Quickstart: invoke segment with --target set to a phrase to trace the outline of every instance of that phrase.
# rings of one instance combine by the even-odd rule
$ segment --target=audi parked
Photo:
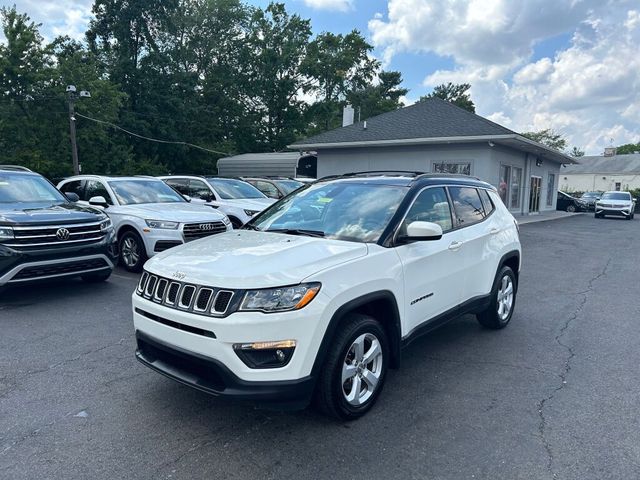
[[[137,272],[141,270],[146,260],[158,253],[190,241],[230,230],[231,223],[227,216],[216,210],[201,204],[191,204],[179,193],[161,180],[153,177],[113,177],[86,175],[80,175],[63,180],[58,186],[63,193],[77,195],[80,204],[94,206],[102,209],[112,220],[117,238],[120,261],[127,270]]]
[[[115,234],[111,220],[101,210],[73,203],[79,198],[74,194],[64,195],[42,176],[23,167],[0,166],[0,287],[6,286],[21,285],[27,282],[77,276],[88,282],[100,282],[106,280],[111,274],[116,258]]]

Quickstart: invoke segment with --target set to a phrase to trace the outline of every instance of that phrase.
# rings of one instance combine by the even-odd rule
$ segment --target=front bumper
[[[115,241],[114,233],[95,243],[79,246],[73,246],[17,249],[0,244],[0,286],[7,285],[17,285],[30,282],[76,276],[113,269],[117,254],[117,247]]]
[[[147,255],[149,258],[161,252],[178,245],[199,239],[199,238],[186,238],[184,230],[185,225],[182,223],[178,229],[165,229],[147,228],[143,229],[142,237]],[[226,226],[226,230],[209,234],[212,236],[222,233],[231,229],[231,226]],[[201,238],[207,238],[205,235]]]
[[[141,363],[173,380],[212,395],[228,397],[238,400],[261,404],[274,405],[284,408],[301,409],[307,406],[310,401],[314,387],[314,379],[310,376],[301,379],[289,381],[245,381],[239,378],[229,369],[219,361],[162,342],[137,330],[136,335],[137,344],[136,357]]]
[[[156,303],[134,293],[132,297],[134,326],[138,340],[137,358],[146,365],[163,374],[180,382],[209,393],[262,403],[276,403],[293,407],[304,407],[310,400],[314,382],[311,372],[326,326],[324,319],[325,302],[322,291],[313,301],[300,311],[266,314],[258,312],[236,312],[223,317],[216,317],[193,313]],[[284,366],[272,368],[252,368],[243,362],[234,349],[235,344],[278,341],[283,340],[296,340],[296,346],[290,359]]]
[[[626,217],[630,216],[633,211],[633,207],[611,207],[596,205],[595,210],[595,214],[600,215],[621,216]]]

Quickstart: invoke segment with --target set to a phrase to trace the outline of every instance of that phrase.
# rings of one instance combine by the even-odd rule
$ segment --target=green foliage
[[[616,147],[616,155],[629,154],[640,153],[640,142],[639,142],[635,144],[631,143],[622,145]]]
[[[575,146],[574,146],[570,152],[568,154],[574,157],[581,157],[585,155],[585,152],[579,148]]]
[[[554,149],[559,151],[563,151],[566,147],[567,141],[562,134],[555,131],[551,129],[545,129],[540,131],[528,132],[522,133],[523,136]]]
[[[39,26],[14,8],[2,8],[0,16],[6,41],[0,48],[0,162],[23,164],[54,178],[72,174],[66,85],[91,92],[91,98],[79,98],[75,103],[78,152],[83,173],[127,174],[146,173],[215,173],[217,159],[224,155],[254,151],[277,151],[301,137],[340,125],[343,106],[350,102],[366,118],[402,106],[400,99],[405,93],[400,72],[384,72],[370,55],[372,48],[357,30],[347,34],[323,33],[313,38],[310,21],[287,12],[285,3],[273,3],[262,9],[239,0],[137,0],[133,1],[95,0],[92,11],[94,16],[83,43],[62,36],[47,44],[39,33]],[[195,144],[216,153],[169,142]],[[140,136],[128,135],[123,129]]]
[[[420,97],[419,101],[423,101],[427,99],[437,97],[449,102],[470,112],[475,113],[475,106],[468,92],[472,86],[469,83],[457,84],[449,83],[436,86],[430,94]]]

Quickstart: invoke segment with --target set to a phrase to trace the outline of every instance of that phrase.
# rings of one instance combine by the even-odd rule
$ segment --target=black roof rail
[[[331,175],[323,177],[318,180],[325,180],[339,178],[358,177],[381,176],[406,176],[417,177],[425,174],[425,172],[413,171],[391,170],[378,170],[374,171],[353,172],[342,174]]]

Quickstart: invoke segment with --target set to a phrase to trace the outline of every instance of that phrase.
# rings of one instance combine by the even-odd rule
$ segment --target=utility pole
[[[78,98],[91,98],[90,92],[82,90],[78,97],[75,85],[68,85],[66,89],[68,96],[69,122],[70,128],[70,133],[73,167],[74,175],[80,175],[80,167],[77,149],[75,108],[75,103]]]

